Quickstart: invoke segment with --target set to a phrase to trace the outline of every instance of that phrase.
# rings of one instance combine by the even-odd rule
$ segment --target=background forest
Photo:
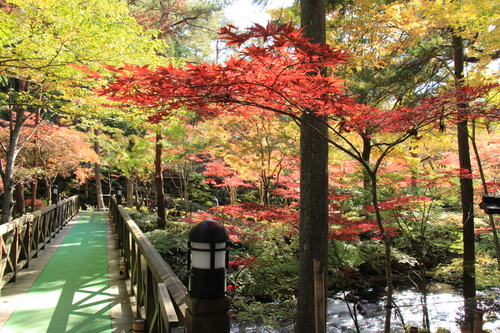
[[[210,115],[200,101],[198,106],[178,95],[169,100],[143,99],[142,87],[132,85],[142,75],[153,76],[157,67],[195,70],[212,82],[209,62],[226,71],[256,73],[257,80],[283,80],[270,48],[285,60],[292,48],[280,49],[279,38],[301,41],[295,32],[263,26],[250,37],[226,27],[224,42],[218,32],[225,24],[239,25],[223,14],[230,0],[134,0],[122,1],[0,0],[0,173],[2,177],[2,223],[51,203],[51,190],[56,184],[62,196],[79,195],[83,209],[103,209],[107,195],[114,195],[118,186],[124,189],[123,205],[180,277],[186,279],[186,235],[192,223],[212,217],[227,226],[232,242],[229,288],[236,318],[284,327],[292,317],[288,308],[297,295],[300,208],[301,120],[291,109],[323,95],[308,83],[291,106],[285,103],[281,113],[257,112],[255,106],[270,105],[252,98],[266,96],[255,83],[249,91],[238,86],[234,93],[247,97],[245,104],[228,93],[223,105]],[[485,215],[478,206],[484,194],[498,195],[500,137],[498,126],[500,43],[498,36],[500,2],[347,1],[326,2],[326,37],[337,57],[328,68],[328,86],[349,93],[349,103],[339,97],[338,103],[357,106],[342,114],[328,114],[328,292],[347,291],[355,295],[372,288],[384,290],[388,280],[410,282],[424,294],[429,291],[429,281],[441,281],[460,287],[473,285],[473,289],[492,290],[499,286],[500,252],[495,216]],[[299,28],[301,11],[298,3],[288,8],[271,9],[272,24]],[[284,306],[270,318],[264,305],[278,301]],[[493,314],[498,305],[486,298],[477,306]],[[286,73],[302,69],[296,51]],[[235,59],[257,59],[261,62],[250,70]],[[473,273],[466,270],[472,259]],[[318,87],[327,80],[317,79]],[[135,96],[133,103],[125,95]]]

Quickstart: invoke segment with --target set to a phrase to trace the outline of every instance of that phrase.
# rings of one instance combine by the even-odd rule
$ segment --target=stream
[[[457,323],[463,310],[463,299],[460,291],[446,284],[433,283],[427,298],[428,309],[432,333],[436,333],[441,327],[452,333],[459,333],[460,329]],[[343,332],[350,333],[356,333],[355,325],[344,300],[343,293],[339,293],[327,299],[327,333]],[[423,329],[422,320],[421,294],[410,288],[402,288],[394,292],[394,299],[406,326],[416,326]],[[361,332],[383,332],[385,315],[383,298],[379,298],[373,301],[360,300],[357,313],[357,317]],[[277,330],[240,324],[232,326],[231,333],[265,333],[294,333],[293,325]],[[500,317],[485,315],[483,329],[493,332],[500,332]],[[395,316],[393,310],[393,319],[391,323],[391,332],[404,332],[401,320]],[[492,303],[500,298],[500,289],[491,290],[495,295],[488,298]],[[350,303],[351,309],[354,304]]]

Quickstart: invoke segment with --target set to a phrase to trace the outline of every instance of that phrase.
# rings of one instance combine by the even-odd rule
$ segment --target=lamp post
[[[57,204],[59,200],[59,192],[58,185],[53,185],[52,192],[52,202],[53,204]]]
[[[231,302],[229,297],[225,295],[226,289],[226,275],[228,263],[228,245],[229,239],[227,231],[221,224],[213,220],[205,220],[194,225],[188,235],[188,246],[189,250],[188,264],[190,272],[186,302],[186,327],[188,333],[230,333],[229,311]]]
[[[118,185],[116,188],[116,197],[118,205],[121,205],[122,203],[122,197],[123,193],[121,185]]]

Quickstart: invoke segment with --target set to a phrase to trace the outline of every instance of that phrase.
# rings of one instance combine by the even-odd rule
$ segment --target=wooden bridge
[[[118,206],[115,199],[111,198],[109,212],[79,212],[77,197],[73,197],[0,226],[0,291],[0,333],[81,332],[185,332],[185,297],[187,290],[122,207]]]

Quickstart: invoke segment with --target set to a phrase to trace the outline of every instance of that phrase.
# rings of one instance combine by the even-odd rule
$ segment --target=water
[[[433,284],[427,299],[427,303],[431,326],[431,332],[435,332],[440,328],[444,328],[453,333],[459,333],[460,329],[457,323],[463,311],[463,299],[459,291],[444,284]],[[356,333],[355,327],[347,306],[343,298],[343,294],[338,294],[327,300],[327,333]],[[423,329],[423,323],[422,309],[420,301],[420,294],[411,289],[402,289],[394,293],[394,298],[406,326],[416,326]],[[361,332],[383,332],[385,313],[384,307],[385,299],[379,299],[374,302],[361,302],[357,316]],[[255,333],[259,332],[282,333],[293,332],[293,325],[277,330],[273,330],[268,328],[251,326],[241,327],[235,327],[230,331],[234,333],[250,332]],[[500,320],[496,316],[488,320],[485,315],[483,329],[493,332],[500,332]],[[403,332],[403,325],[400,319],[393,314],[391,326],[393,332]],[[498,289],[495,293],[498,297]],[[354,304],[350,303],[351,309]]]
[[[436,332],[440,327],[448,330],[453,333],[460,332],[457,322],[460,318],[463,306],[463,298],[459,292],[449,288],[445,285],[436,285],[427,296],[427,303],[430,321],[430,326],[431,332]],[[394,298],[406,326],[415,326],[423,328],[423,318],[420,294],[410,289],[395,292]],[[356,332],[353,322],[346,305],[344,301],[338,298],[328,299],[327,328],[327,332],[345,332],[347,333]],[[385,313],[384,307],[385,301],[380,299],[378,302],[365,304],[369,310],[365,315],[358,314],[358,319],[362,332],[383,332]],[[393,311],[391,325],[393,332],[401,332],[403,329],[403,324]],[[500,331],[500,320],[485,322],[483,328],[496,332]]]

